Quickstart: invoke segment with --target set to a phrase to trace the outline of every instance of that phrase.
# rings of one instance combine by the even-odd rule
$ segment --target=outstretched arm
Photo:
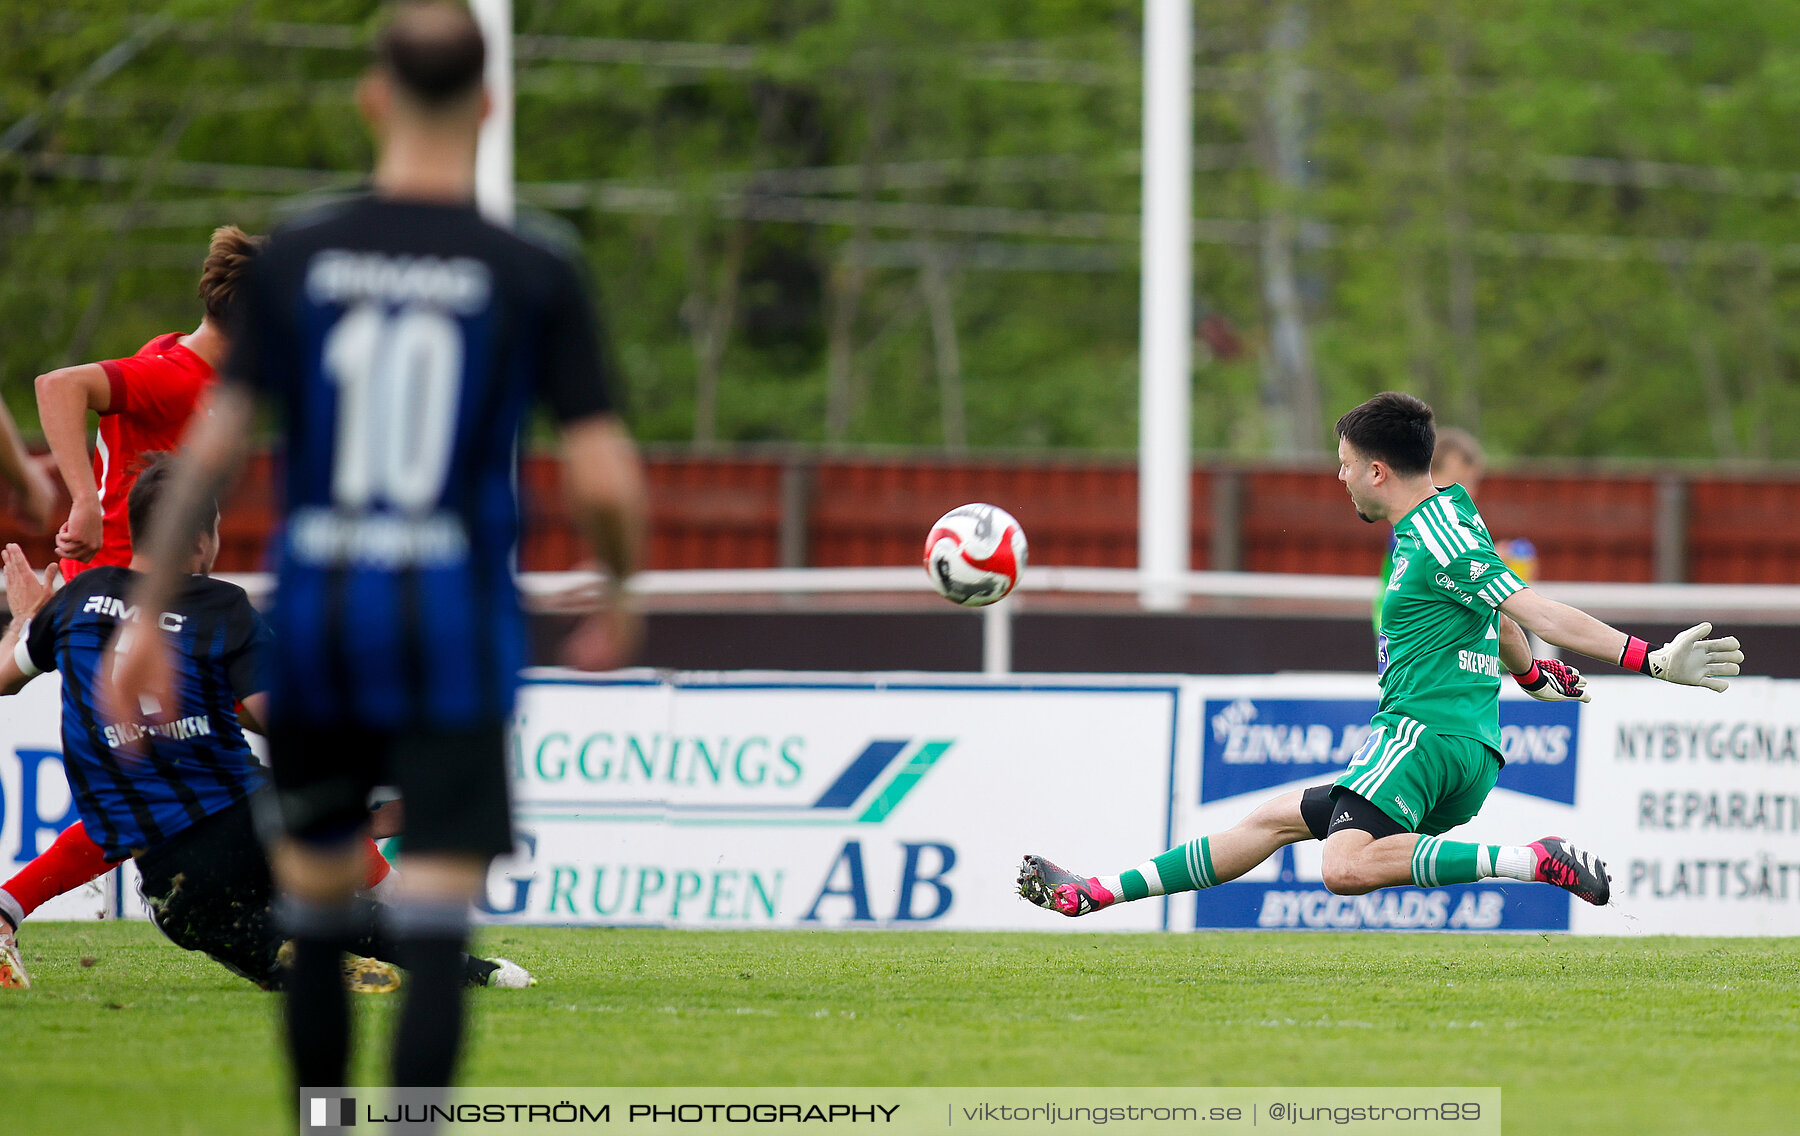
[[[1711,631],[1711,623],[1697,624],[1660,648],[1652,650],[1646,641],[1629,635],[1573,607],[1541,596],[1528,587],[1511,594],[1501,605],[1501,612],[1549,643],[1680,685],[1704,686],[1717,692],[1728,689],[1727,677],[1738,675],[1744,658],[1736,637],[1705,638]]]
[[[1544,597],[1533,589],[1525,588],[1508,597],[1501,605],[1501,612],[1548,643],[1601,660],[1616,663],[1621,659],[1629,638],[1626,634],[1576,608]]]

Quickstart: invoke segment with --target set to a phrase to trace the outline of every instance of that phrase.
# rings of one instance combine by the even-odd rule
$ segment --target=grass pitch
[[[1500,1085],[1508,1133],[1787,1133],[1800,1127],[1800,1082],[1792,1068],[1800,1037],[1800,940],[1598,939],[1359,934],[1070,935],[835,932],[725,933],[506,928],[483,933],[481,952],[508,955],[541,977],[528,991],[475,991],[465,1081],[497,1085]],[[282,1133],[292,1123],[277,1036],[278,1002],[138,923],[28,924],[22,942],[35,989],[0,992],[0,1093],[8,1133]],[[398,999],[358,998],[355,1018],[363,1041],[385,1036]],[[380,1047],[364,1044],[355,1079],[381,1083]]]

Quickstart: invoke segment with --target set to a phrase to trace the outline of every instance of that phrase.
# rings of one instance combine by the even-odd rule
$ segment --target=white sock
[[[1098,881],[1099,885],[1116,898],[1122,898],[1122,885],[1118,876],[1099,876],[1094,878]]]
[[[1494,865],[1494,876],[1529,882],[1535,879],[1536,854],[1531,848],[1522,846],[1500,846]]]

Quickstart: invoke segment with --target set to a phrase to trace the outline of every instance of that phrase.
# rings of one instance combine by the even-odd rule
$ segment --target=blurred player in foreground
[[[504,743],[525,651],[524,624],[507,562],[518,524],[510,474],[526,403],[545,402],[560,425],[571,516],[616,584],[631,574],[641,541],[644,485],[635,449],[614,410],[611,373],[584,277],[567,257],[483,221],[473,203],[476,138],[487,108],[480,29],[460,4],[400,6],[378,36],[375,63],[359,85],[359,104],[378,141],[373,195],[307,215],[275,233],[251,272],[213,412],[190,436],[189,462],[151,539],[156,550],[184,548],[204,520],[204,501],[231,477],[249,446],[256,397],[267,399],[282,421],[286,515],[278,555],[270,713],[271,765],[287,836],[274,857],[287,927],[297,943],[287,1000],[288,1041],[299,1086],[340,1086],[346,1079],[350,1024],[337,963],[356,927],[351,897],[362,867],[354,842],[372,784],[397,784],[407,805],[407,865],[389,923],[409,975],[394,1041],[394,1085],[448,1086],[464,1032],[458,960],[489,859],[512,848]],[[175,679],[168,644],[154,637],[118,654],[113,707],[129,728],[145,695],[167,705]],[[636,618],[616,601],[588,617],[570,638],[568,661],[594,669],[619,663],[636,640]],[[164,558],[135,602],[158,611],[180,582]]]
[[[157,335],[131,357],[66,367],[38,376],[35,385],[40,419],[73,504],[57,538],[61,577],[67,581],[91,566],[129,566],[133,553],[128,498],[148,454],[173,451],[211,386],[229,347],[229,315],[245,275],[264,241],[227,224],[212,232],[196,289],[204,312],[195,331]],[[13,937],[20,923],[44,902],[90,882],[116,865],[78,822],[60,833],[52,844],[0,886],[0,987],[30,985]],[[365,844],[365,891],[388,886],[390,866],[371,840]],[[89,411],[99,414],[98,443],[90,460],[86,431]]]
[[[40,581],[16,544],[2,554],[8,595],[16,617],[0,641],[0,694],[13,695],[41,672],[63,672],[62,733],[64,764],[79,814],[106,842],[99,853],[110,864],[136,857],[144,898],[159,929],[184,949],[204,951],[231,970],[268,989],[285,983],[280,939],[270,914],[273,885],[267,858],[253,828],[253,803],[267,792],[268,775],[249,750],[241,725],[257,728],[268,703],[259,676],[270,641],[269,630],[240,587],[208,577],[218,548],[217,510],[181,566],[189,572],[179,599],[155,621],[177,637],[183,677],[180,708],[159,725],[115,727],[102,723],[96,709],[100,651],[115,629],[138,622],[123,599],[152,564],[140,555],[126,568],[107,566],[85,573],[52,595],[53,566]],[[394,950],[370,933],[355,945],[359,957],[343,971],[350,990],[383,994],[401,984],[389,962]],[[167,455],[155,455],[137,477],[129,501],[129,518],[140,534],[155,513],[172,468]],[[519,988],[533,984],[530,974],[507,960],[464,959],[464,979],[469,985]],[[0,951],[0,984],[29,985],[14,950]],[[9,969],[19,981],[4,984]]]
[[[1518,846],[1452,842],[1439,835],[1472,819],[1495,784],[1503,760],[1497,727],[1501,667],[1543,682],[1521,681],[1540,700],[1588,699],[1584,680],[1548,661],[1531,661],[1522,636],[1502,636],[1499,622],[1507,616],[1548,642],[1670,682],[1724,691],[1744,660],[1736,638],[1707,639],[1711,624],[1697,624],[1660,649],[1527,588],[1499,558],[1467,493],[1455,484],[1441,491],[1432,484],[1433,414],[1414,397],[1389,391],[1347,412],[1338,422],[1340,474],[1359,518],[1393,523],[1397,541],[1384,621],[1391,661],[1381,678],[1382,696],[1369,738],[1334,783],[1276,796],[1230,830],[1194,840],[1116,876],[1082,877],[1037,856],[1025,856],[1018,878],[1020,895],[1045,908],[1075,917],[1127,900],[1210,887],[1242,875],[1284,846],[1309,838],[1322,839],[1324,885],[1336,894],[1362,894],[1385,887],[1451,885],[1492,877],[1552,883],[1597,906],[1609,902],[1610,885],[1603,861],[1555,836]]]

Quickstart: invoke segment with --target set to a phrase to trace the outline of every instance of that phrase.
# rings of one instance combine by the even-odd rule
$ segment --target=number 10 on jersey
[[[338,391],[332,494],[337,506],[359,510],[383,503],[410,512],[424,511],[438,502],[449,469],[463,372],[464,349],[460,325],[440,310],[410,306],[391,310],[378,303],[361,303],[348,310],[331,329],[324,342],[324,371]]]

